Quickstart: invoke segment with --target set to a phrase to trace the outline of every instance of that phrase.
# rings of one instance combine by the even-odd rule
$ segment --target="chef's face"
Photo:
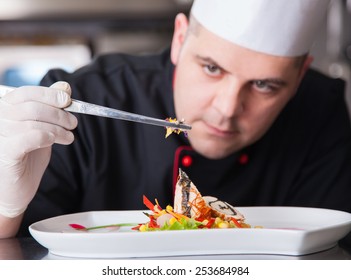
[[[199,153],[206,157],[213,159],[223,158],[240,149],[255,142],[267,131],[283,108],[293,95],[308,65],[308,61],[301,58],[291,58],[272,56],[243,48],[218,37],[196,23],[196,28],[191,24],[191,31],[187,33],[188,25],[187,18],[181,14],[176,17],[174,35],[172,43],[171,58],[176,67],[174,86],[174,99],[177,118],[182,119],[192,125],[192,129],[188,134],[189,140],[193,148]]]

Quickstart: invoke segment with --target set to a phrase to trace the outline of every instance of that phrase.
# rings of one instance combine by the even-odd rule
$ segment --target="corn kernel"
[[[146,226],[144,225],[142,225],[139,227],[139,231],[144,232],[146,231]]]
[[[226,222],[221,222],[218,224],[218,228],[228,228],[229,226],[230,225]]]
[[[171,225],[174,224],[177,220],[175,217],[172,217],[169,221],[170,226]]]
[[[215,220],[215,224],[217,224],[217,225],[222,222],[222,219],[218,217],[216,217]]]

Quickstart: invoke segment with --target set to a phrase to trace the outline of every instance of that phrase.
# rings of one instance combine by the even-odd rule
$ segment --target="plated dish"
[[[31,225],[29,229],[33,237],[52,254],[68,257],[104,258],[147,257],[226,254],[251,254],[302,255],[324,250],[332,247],[351,230],[351,214],[339,211],[325,209],[290,207],[234,207],[228,203],[211,196],[202,196],[195,185],[183,171],[179,169],[179,176],[177,181],[173,206],[161,207],[156,198],[154,203],[144,196],[143,201],[149,211],[109,211],[87,212],[61,216],[41,221]],[[258,229],[250,225],[260,225]]]
[[[342,211],[314,208],[292,207],[238,207],[237,210],[245,214],[245,218],[252,224],[262,225],[262,229],[248,228],[238,229],[234,228],[220,229],[165,231],[140,232],[132,230],[130,226],[118,228],[107,228],[91,231],[77,231],[68,225],[72,223],[78,223],[90,227],[104,224],[127,223],[145,223],[149,220],[143,211],[100,211],[86,212],[60,216],[40,221],[31,225],[29,229],[33,237],[52,254],[67,257],[90,258],[116,258],[204,255],[219,254],[273,254],[299,256],[325,250],[332,247],[351,230],[351,214]]]

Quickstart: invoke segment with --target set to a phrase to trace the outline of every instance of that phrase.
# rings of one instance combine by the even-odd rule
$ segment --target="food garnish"
[[[243,215],[232,206],[226,202],[221,201],[214,197],[208,196],[202,196],[195,186],[184,172],[180,170],[176,188],[174,203],[173,207],[169,205],[163,210],[156,199],[154,204],[144,195],[143,200],[146,207],[153,212],[144,214],[150,219],[147,223],[139,224],[135,229],[143,232],[148,231],[177,230],[202,229],[219,228],[251,228],[251,225],[247,224]]]
[[[187,132],[183,130],[178,128],[166,127],[166,133],[165,138],[169,137],[172,133],[174,133],[179,134],[183,132],[185,136],[187,136]],[[167,118],[166,121],[173,123],[180,124],[184,123],[184,119],[180,120],[180,121],[175,118],[174,119],[172,118]]]
[[[236,209],[228,203],[211,196],[202,196],[196,187],[186,174],[180,168],[176,187],[173,207],[169,205],[165,208],[162,208],[157,200],[153,203],[145,196],[143,196],[143,204],[152,212],[143,212],[149,218],[148,222],[140,224],[127,223],[121,224],[113,224],[100,226],[88,227],[78,224],[70,224],[70,227],[82,231],[87,231],[104,228],[115,227],[130,226],[133,230],[137,230],[141,232],[152,231],[179,230],[210,229],[217,228],[217,229],[236,228],[251,228],[251,225],[245,222],[245,217]],[[254,228],[261,228],[259,225]]]

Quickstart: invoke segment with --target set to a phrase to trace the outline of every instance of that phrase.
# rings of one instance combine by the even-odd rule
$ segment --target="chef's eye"
[[[278,89],[270,83],[263,80],[254,80],[256,81],[252,81],[252,85],[257,91],[264,92],[272,92]]]
[[[221,74],[222,72],[220,68],[220,67],[217,66],[212,64],[207,64],[203,66],[205,73],[212,76],[217,76]]]

